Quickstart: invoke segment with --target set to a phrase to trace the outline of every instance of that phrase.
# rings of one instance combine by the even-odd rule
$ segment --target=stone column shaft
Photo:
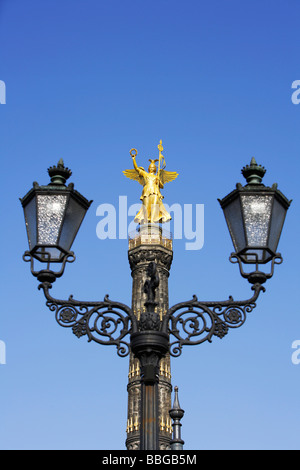
[[[170,238],[163,238],[162,231],[159,227],[155,228],[151,227],[151,236],[142,232],[133,240],[129,240],[129,249],[128,254],[132,277],[132,310],[139,320],[141,312],[145,310],[145,302],[147,298],[144,292],[144,285],[147,278],[147,268],[150,262],[154,261],[157,267],[157,271],[159,275],[160,283],[156,291],[157,311],[162,319],[169,307],[168,288],[168,279],[173,256],[172,246],[172,242]],[[128,402],[127,436],[126,445],[128,450],[136,450],[140,449],[140,416],[141,394],[140,368],[138,359],[131,353],[129,363]],[[170,449],[170,442],[172,438],[172,434],[171,419],[169,413],[171,406],[171,394],[172,390],[170,364],[170,356],[168,355],[160,361],[160,369],[158,389],[159,399],[158,407],[159,409],[159,446],[160,450]]]

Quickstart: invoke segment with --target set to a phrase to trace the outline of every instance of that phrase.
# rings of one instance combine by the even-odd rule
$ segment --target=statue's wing
[[[164,184],[170,182],[176,179],[178,175],[178,173],[176,172],[167,171],[163,169],[161,170],[160,171],[160,179],[163,185]]]
[[[124,170],[123,172],[126,177],[130,179],[138,181],[142,186],[144,183],[144,178],[134,169],[127,169],[129,170]]]

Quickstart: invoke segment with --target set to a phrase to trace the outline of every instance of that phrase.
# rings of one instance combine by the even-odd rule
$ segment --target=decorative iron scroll
[[[130,353],[129,343],[123,340],[132,330],[136,330],[136,323],[135,318],[129,307],[121,303],[113,301],[106,295],[102,302],[85,302],[74,300],[72,295],[67,301],[54,299],[49,293],[49,289],[52,287],[51,283],[44,282],[38,287],[43,290],[47,300],[46,304],[50,310],[55,313],[56,320],[60,326],[72,329],[73,333],[79,338],[83,336],[87,336],[89,342],[94,341],[103,345],[115,345],[117,348],[117,354],[122,357],[126,357]]]
[[[131,343],[124,340],[125,336],[140,333],[143,338],[147,332],[159,332],[169,337],[169,352],[171,356],[176,357],[181,356],[183,345],[197,345],[206,341],[211,342],[214,335],[221,338],[226,336],[230,328],[237,328],[243,325],[246,320],[246,316],[256,307],[256,301],[261,291],[266,289],[258,282],[251,287],[254,293],[250,299],[243,301],[237,301],[230,297],[225,301],[206,301],[200,302],[195,295],[192,300],[179,303],[170,308],[161,322],[155,310],[155,290],[159,283],[155,262],[149,264],[148,275],[151,279],[146,281],[144,288],[147,295],[146,310],[139,322],[130,308],[124,304],[110,300],[107,295],[102,302],[84,302],[75,300],[71,295],[68,300],[56,300],[49,294],[49,290],[52,286],[51,282],[45,281],[39,285],[39,289],[43,289],[47,301],[46,305],[53,312],[59,325],[70,328],[77,337],[87,336],[89,342],[94,341],[103,345],[116,345],[118,356],[125,357],[130,353]],[[171,341],[172,336],[175,340]]]
[[[175,341],[170,342],[170,355],[176,357],[180,356],[184,345],[196,345],[207,341],[211,342],[213,335],[222,338],[227,335],[229,328],[237,328],[243,325],[246,320],[246,316],[256,307],[256,301],[261,291],[265,291],[265,288],[259,284],[252,285],[255,294],[249,300],[243,301],[236,301],[231,297],[226,301],[199,302],[195,295],[192,300],[179,303],[170,308],[163,322],[162,330],[165,331],[169,328],[169,334],[175,338]]]

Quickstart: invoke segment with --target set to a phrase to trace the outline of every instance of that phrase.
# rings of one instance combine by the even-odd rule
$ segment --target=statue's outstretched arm
[[[136,155],[132,156],[133,164],[136,171],[140,172],[140,168],[138,166],[136,162],[136,156],[134,156]]]
[[[141,167],[138,166],[136,162],[136,155],[132,155],[132,157],[134,168],[138,173],[140,177],[144,177],[145,173],[146,174],[145,170]]]

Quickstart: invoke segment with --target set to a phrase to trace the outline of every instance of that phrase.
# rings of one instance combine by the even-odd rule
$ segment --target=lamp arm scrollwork
[[[130,307],[122,303],[110,300],[107,294],[101,302],[79,301],[70,296],[68,300],[61,300],[53,298],[48,291],[52,288],[51,282],[43,281],[38,288],[43,290],[48,308],[53,312],[59,325],[70,328],[77,337],[87,336],[89,342],[93,341],[103,345],[116,345],[118,356],[125,357],[130,353],[131,340],[139,335],[143,336],[148,332],[156,332],[169,338],[169,354],[175,357],[180,356],[184,345],[197,345],[206,341],[211,342],[214,335],[221,338],[227,335],[229,328],[238,328],[245,323],[247,314],[251,312],[256,306],[256,301],[261,291],[266,291],[260,283],[252,284],[253,296],[247,300],[235,300],[230,296],[228,300],[222,301],[201,301],[194,295],[192,300],[178,303],[169,309],[160,323],[154,311],[155,304],[155,291],[159,282],[154,263],[149,266],[148,274],[151,280],[145,283],[145,291],[147,295],[145,318],[137,319]],[[129,343],[125,340],[126,335],[130,335]]]
[[[261,291],[265,292],[265,288],[261,284],[257,283],[252,286],[254,293],[250,299],[243,301],[236,301],[230,296],[228,300],[224,301],[199,301],[195,295],[192,300],[179,303],[170,308],[164,318],[162,326],[162,331],[168,331],[170,336],[174,337],[176,341],[170,342],[170,354],[175,357],[181,355],[183,345],[195,345],[200,344],[206,341],[211,342],[213,335],[222,338],[227,335],[229,328],[237,328],[243,325],[246,320],[246,316],[256,307],[256,301]]]
[[[106,345],[115,345],[117,348],[117,354],[122,357],[126,357],[130,351],[129,343],[124,340],[126,336],[137,330],[137,321],[131,309],[126,305],[122,303],[110,300],[108,295],[105,296],[103,301],[93,302],[75,300],[72,295],[66,300],[55,299],[50,295],[49,290],[53,285],[48,282],[42,282],[38,288],[43,290],[46,300],[46,304],[50,311],[55,312],[55,316],[56,320],[60,326],[72,329],[73,333],[79,338],[83,336],[87,336],[89,342],[93,341],[99,344]]]

